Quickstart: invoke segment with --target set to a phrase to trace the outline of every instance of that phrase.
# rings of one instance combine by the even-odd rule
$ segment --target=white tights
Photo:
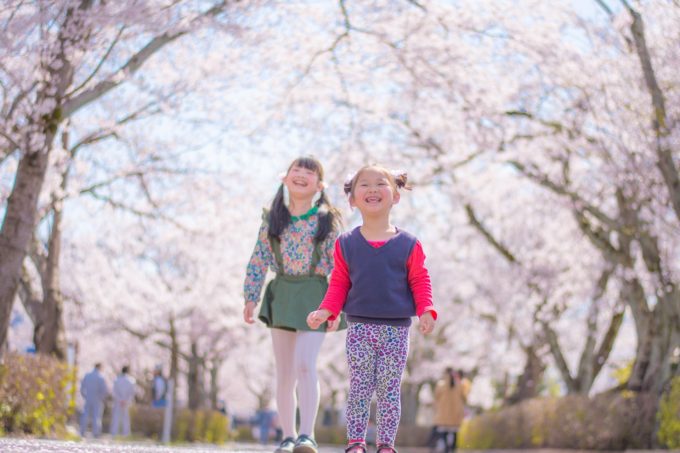
[[[296,406],[299,399],[300,425],[299,433],[312,437],[319,404],[319,385],[316,364],[318,355],[325,336],[324,332],[299,331],[295,332],[272,328],[271,332],[276,368],[277,383],[276,398],[279,418],[284,437],[297,437],[295,428],[296,412]],[[297,383],[297,399],[295,392]]]

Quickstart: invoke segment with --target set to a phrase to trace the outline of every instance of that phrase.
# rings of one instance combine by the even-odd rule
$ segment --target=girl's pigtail
[[[393,172],[393,176],[396,186],[400,189],[411,190],[412,186],[408,183],[408,177],[406,172],[402,171],[395,171],[397,172]]]
[[[284,184],[281,184],[272,202],[269,214],[269,221],[268,236],[279,240],[283,231],[290,222],[290,213],[286,205],[284,198],[284,193],[285,189]]]
[[[319,181],[321,189],[321,190],[315,193],[315,194],[312,200],[312,206],[316,206],[318,208],[322,208],[322,207],[324,203],[324,199],[326,200],[326,204],[329,204],[327,197],[325,195],[325,185],[322,180]]]
[[[331,231],[340,229],[341,215],[339,211],[332,206],[324,190],[319,192],[319,198],[315,205],[319,208],[318,212],[319,218],[319,223],[317,231],[314,238],[315,242],[319,243],[323,242]]]
[[[345,181],[343,187],[344,192],[346,195],[350,195],[352,191],[352,188],[356,174],[349,176]]]

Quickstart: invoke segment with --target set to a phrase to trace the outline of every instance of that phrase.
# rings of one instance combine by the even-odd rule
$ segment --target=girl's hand
[[[419,329],[422,334],[427,335],[431,333],[434,329],[435,321],[431,313],[429,311],[424,313],[424,314],[420,316],[419,325]]]
[[[327,330],[328,332],[332,332],[337,330],[339,326],[341,321],[341,317],[339,316],[335,319],[331,321],[328,321],[328,325]]]
[[[243,312],[244,321],[249,324],[253,324],[255,321],[253,316],[256,305],[254,302],[250,301],[245,304],[245,306]]]
[[[307,318],[307,323],[310,328],[314,330],[318,329],[321,324],[326,321],[331,314],[328,310],[324,309],[320,309],[322,310],[317,310],[310,313]]]

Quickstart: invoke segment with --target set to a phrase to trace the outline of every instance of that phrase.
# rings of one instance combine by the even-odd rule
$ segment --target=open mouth
[[[309,185],[307,181],[305,180],[293,180],[292,183],[293,185],[298,187],[305,188]]]
[[[379,203],[383,200],[382,199],[381,197],[373,196],[369,196],[364,199],[365,202],[370,204],[373,203]]]

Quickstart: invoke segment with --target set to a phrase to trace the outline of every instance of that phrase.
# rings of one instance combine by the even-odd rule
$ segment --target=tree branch
[[[614,267],[606,267],[602,272],[596,284],[595,292],[592,298],[591,306],[587,321],[587,334],[586,341],[581,354],[576,379],[581,393],[586,393],[590,390],[593,380],[598,374],[593,366],[594,362],[599,308],[599,302],[605,293],[610,277],[614,271]]]
[[[10,155],[15,151],[22,148],[21,147],[11,136],[10,136],[1,131],[0,132],[0,136],[1,136],[6,139],[13,148],[8,151],[4,153],[4,157],[0,160],[0,162]]]
[[[23,90],[17,95],[13,101],[11,106],[6,114],[6,118],[11,118],[15,110],[18,106],[29,94],[38,84],[36,80],[29,89]]]
[[[573,210],[573,214],[581,231],[588,237],[593,245],[595,245],[612,264],[619,264],[630,267],[630,257],[620,250],[611,243],[610,238],[611,232],[602,228],[598,228],[592,224],[581,210]]]
[[[495,238],[491,232],[483,225],[477,217],[472,206],[469,203],[465,204],[465,209],[470,223],[474,228],[478,230],[491,246],[497,250],[508,261],[513,264],[519,264],[518,260],[512,252],[508,248]]]
[[[624,318],[625,311],[621,310],[613,315],[610,321],[608,328],[597,352],[593,358],[593,376],[597,376],[606,362],[611,352]]]
[[[650,97],[653,114],[652,123],[656,138],[657,165],[667,188],[676,217],[680,222],[680,171],[674,162],[672,144],[669,139],[671,134],[664,94],[658,82],[645,36],[644,23],[642,16],[625,0],[620,0],[623,5],[629,13],[632,19],[630,30],[645,82]]]
[[[74,157],[78,150],[83,146],[91,144],[113,137],[118,139],[118,135],[115,131],[115,127],[108,129],[101,129],[93,132],[84,137],[77,143],[71,147],[70,152],[72,157]],[[159,107],[152,111],[152,107],[158,107],[158,101],[151,101],[125,116],[115,121],[115,126],[121,126],[130,122],[141,118],[144,113],[151,115],[160,111]]]
[[[102,57],[97,65],[89,76],[79,85],[66,94],[67,97],[71,97],[74,93],[78,91],[89,83],[95,76],[99,71],[113,50],[116,44],[118,43],[121,36],[126,27],[124,24],[119,30],[117,34],[113,40],[111,44]]]
[[[420,9],[424,12],[428,12],[425,6],[419,3],[415,0],[407,0],[407,3],[409,3],[415,6]]]
[[[511,160],[507,162],[522,174],[540,185],[548,189],[555,194],[568,197],[574,204],[577,210],[588,212],[609,228],[615,230],[619,228],[618,223],[613,219],[597,208],[585,200],[578,194],[561,185],[554,182],[547,176],[536,172],[536,170],[531,171],[525,165],[518,161]]]
[[[36,293],[31,284],[31,280],[28,274],[25,264],[22,268],[22,273],[18,290],[18,294],[22,303],[34,326],[38,324],[41,320],[41,311],[42,307],[41,298]]]
[[[611,20],[614,16],[614,14],[610,7],[603,1],[601,0],[594,0],[605,12],[610,18]]]
[[[570,393],[577,391],[577,382],[572,376],[565,358],[562,352],[557,335],[547,322],[542,322],[543,330],[550,348],[551,353],[555,361],[555,363],[561,374],[562,378],[567,386]]]
[[[94,101],[118,86],[124,82],[129,76],[137,72],[148,59],[165,46],[189,32],[185,31],[177,31],[173,33],[165,33],[153,38],[141,49],[136,53],[117,71],[109,78],[100,82],[93,87],[75,96],[64,103],[62,110],[62,117],[67,118],[74,114],[77,110]],[[225,0],[209,9],[209,10],[195,18],[194,22],[199,21],[207,17],[214,16],[220,13],[226,7],[227,1]]]

